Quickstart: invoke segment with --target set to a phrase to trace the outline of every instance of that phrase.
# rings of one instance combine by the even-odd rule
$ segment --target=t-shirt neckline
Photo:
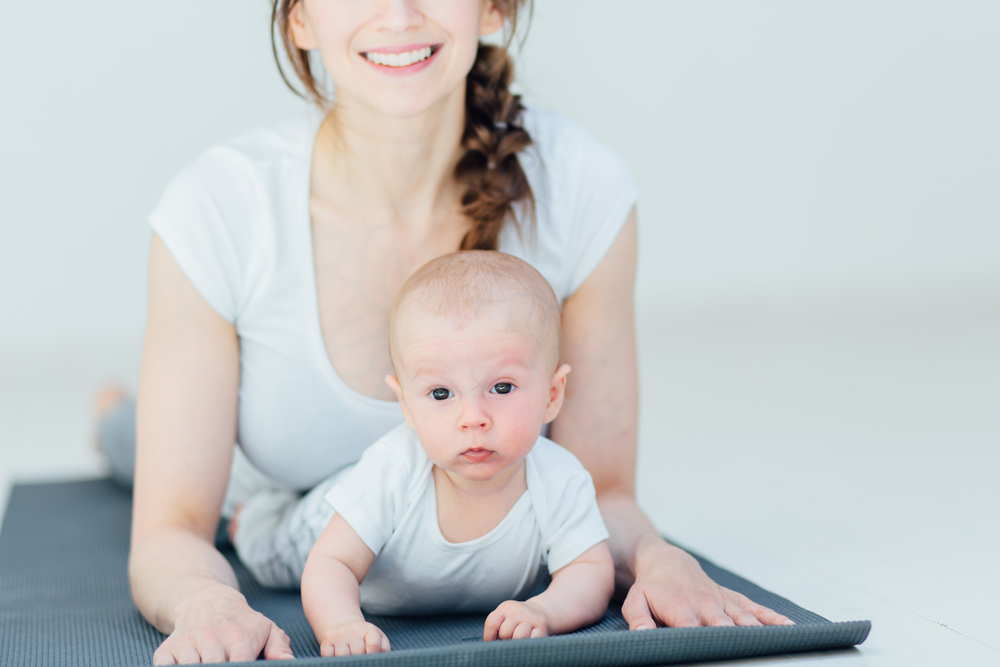
[[[319,367],[328,382],[344,395],[375,408],[395,412],[400,410],[399,402],[374,398],[363,394],[350,387],[337,372],[325,344],[319,312],[318,294],[311,215],[311,173],[318,133],[327,115],[313,109],[310,115],[303,150],[304,161],[300,166],[300,174],[304,179],[302,197],[304,194],[304,216],[295,216],[297,226],[300,217],[304,218],[305,228],[304,247],[308,288],[307,303],[309,314],[309,336],[312,342],[313,352],[319,363]]]
[[[431,534],[433,540],[442,548],[454,551],[469,551],[483,548],[497,541],[509,532],[514,523],[530,510],[531,506],[530,489],[526,489],[499,523],[486,534],[474,539],[461,542],[450,542],[443,536],[438,518],[437,508],[436,487],[431,466],[428,470],[428,482],[424,492],[431,494],[431,500],[425,504],[427,514],[426,518],[433,527]]]

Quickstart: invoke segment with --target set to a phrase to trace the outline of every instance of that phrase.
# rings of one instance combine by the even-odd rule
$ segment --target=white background
[[[617,3],[540,0],[522,58],[522,85],[531,99],[571,116],[626,156],[641,186],[642,256],[638,293],[641,301],[804,294],[866,286],[970,285],[1000,280],[1000,88],[998,81],[1000,6],[991,1],[679,2],[652,0]],[[3,105],[0,109],[0,341],[14,344],[75,334],[115,335],[140,332],[144,309],[144,258],[149,236],[144,220],[167,179],[204,148],[302,107],[284,88],[271,61],[266,0],[183,0],[167,3],[49,1],[43,7],[16,2],[5,8],[0,54]]]
[[[631,1],[539,0],[529,38],[520,57],[520,85],[530,99],[574,118],[625,156],[641,186],[638,298],[643,381],[640,498],[660,527],[717,560],[836,620],[875,617],[875,632],[861,650],[827,659],[884,664],[999,661],[998,612],[986,592],[1000,590],[997,521],[1000,424],[1000,4],[992,1]],[[145,307],[146,216],[170,176],[212,144],[303,108],[284,87],[271,60],[266,0],[50,2],[6,4],[0,32],[0,477],[33,478],[96,473],[101,463],[89,449],[89,396],[105,377],[135,385]]]

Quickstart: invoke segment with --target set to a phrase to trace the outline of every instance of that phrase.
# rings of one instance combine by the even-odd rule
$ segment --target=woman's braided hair
[[[465,152],[458,162],[454,174],[456,181],[466,188],[461,200],[463,214],[474,223],[461,242],[460,249],[496,250],[502,229],[508,220],[516,222],[514,204],[524,201],[533,220],[535,203],[531,187],[516,154],[533,144],[530,135],[519,123],[524,109],[519,96],[511,93],[509,87],[514,77],[514,66],[507,50],[516,32],[518,11],[528,0],[493,0],[494,5],[505,17],[509,25],[507,40],[503,46],[480,44],[475,61],[466,81],[466,111],[465,126],[461,142]],[[289,25],[291,11],[300,0],[273,0],[272,21],[272,47],[283,79],[293,91],[323,106],[330,104],[314,75],[308,52],[298,48],[292,40]],[[306,89],[304,94],[295,87],[281,67],[278,48],[279,37],[298,79]]]

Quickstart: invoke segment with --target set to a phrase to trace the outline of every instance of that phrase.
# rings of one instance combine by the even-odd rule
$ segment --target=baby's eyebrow
[[[422,367],[418,366],[412,373],[412,377],[416,378],[417,377],[428,375],[437,375],[441,373],[438,369],[426,367]]]
[[[511,375],[519,371],[525,371],[530,369],[530,365],[515,359],[508,359],[492,368],[487,375],[501,377]],[[437,379],[442,379],[440,372],[436,369],[423,367],[419,367],[412,373],[411,378],[415,381],[420,380],[426,377]]]

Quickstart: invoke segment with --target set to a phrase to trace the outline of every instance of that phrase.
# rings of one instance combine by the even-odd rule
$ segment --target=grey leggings
[[[98,445],[108,461],[114,482],[126,489],[131,490],[134,478],[136,439],[136,405],[134,399],[126,398],[103,416],[98,425]]]
[[[108,461],[112,480],[121,487],[129,491],[133,489],[136,448],[136,405],[134,399],[127,398],[105,414],[98,424],[98,445]],[[226,526],[236,507],[261,490],[281,487],[254,468],[237,446],[235,451],[216,541],[218,545],[228,544],[229,540],[226,531]]]

